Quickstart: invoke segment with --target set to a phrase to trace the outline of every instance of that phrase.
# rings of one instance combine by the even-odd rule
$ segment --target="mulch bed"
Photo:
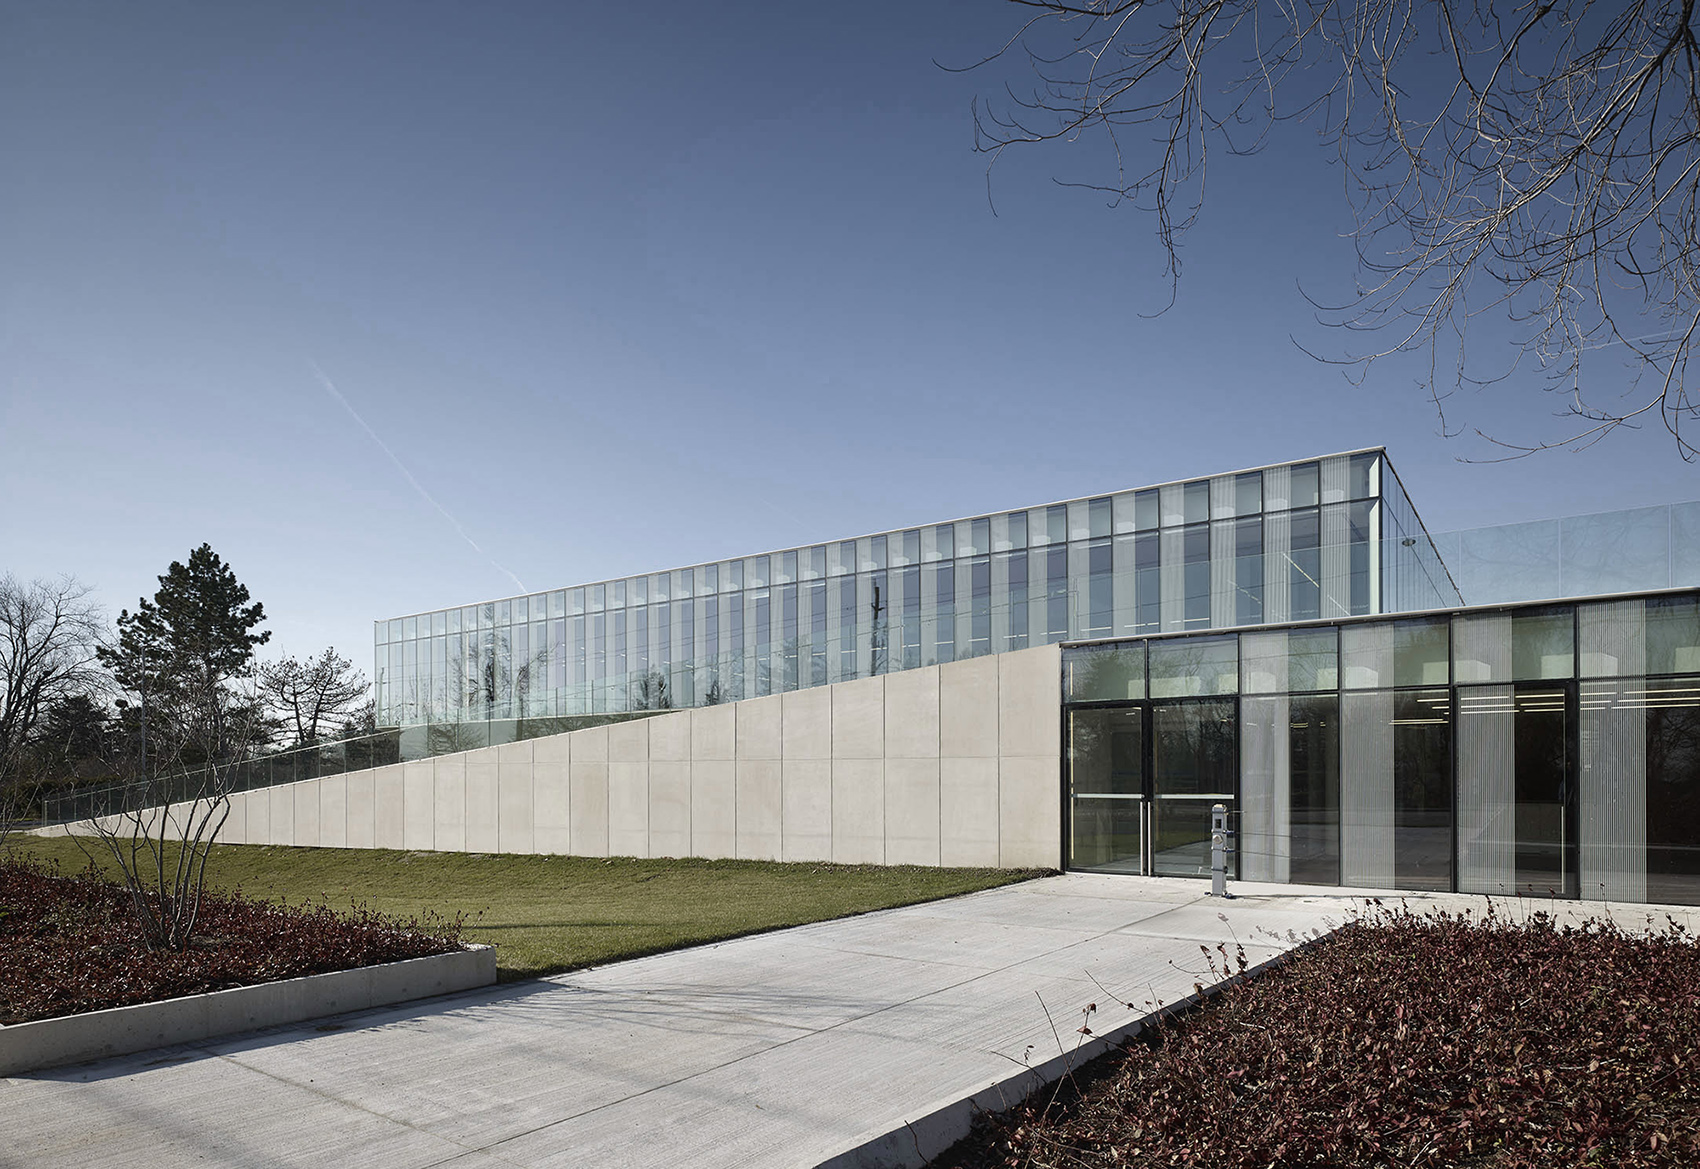
[[[970,1136],[932,1164],[942,1169],[1032,1166],[1264,1169],[1302,1166],[1543,1169],[1559,1166],[1700,1166],[1700,947],[1673,921],[1652,937],[1632,936],[1608,922],[1561,928],[1542,912],[1513,923],[1501,913],[1425,916],[1379,907],[1275,968],[1230,987],[1202,1008],[1158,1026],[1060,1086],[1042,1089],[1025,1106],[983,1121]],[[1205,952],[1225,971],[1244,958],[1220,948]]]
[[[89,874],[68,878],[18,857],[0,857],[0,1026],[448,952],[461,948],[460,924],[457,920],[409,921],[360,910],[338,913],[322,905],[287,906],[243,897],[207,894],[202,903],[195,941],[187,952],[149,951],[142,939],[127,890]]]

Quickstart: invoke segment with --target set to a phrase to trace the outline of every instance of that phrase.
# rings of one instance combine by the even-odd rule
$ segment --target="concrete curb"
[[[1227,988],[1286,961],[1325,935],[1319,935],[1288,951],[1284,951],[1184,998],[1097,1034],[1074,1049],[1036,1065],[1019,1068],[972,1091],[943,1098],[924,1106],[898,1127],[868,1132],[856,1137],[850,1148],[819,1163],[814,1169],[919,1169],[968,1135],[977,1116],[1008,1110],[1040,1090],[1134,1037],[1149,1024],[1186,1014]]]
[[[496,981],[496,949],[487,944],[449,953],[80,1014],[0,1026],[0,1077],[249,1031],[491,985]]]

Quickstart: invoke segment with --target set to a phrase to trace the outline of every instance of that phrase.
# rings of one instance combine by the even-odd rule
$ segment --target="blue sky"
[[[971,151],[970,98],[997,90],[1014,69],[946,73],[994,48],[1020,21],[1013,8],[977,3],[815,5],[12,5],[0,44],[0,568],[27,577],[75,573],[116,613],[207,540],[266,606],[275,651],[309,654],[331,643],[369,672],[373,618],[530,590],[1383,443],[1433,531],[1699,497],[1700,484],[1661,431],[1615,434],[1591,450],[1488,466],[1457,461],[1494,453],[1478,440],[1442,438],[1415,359],[1376,364],[1360,386],[1300,351],[1344,352],[1298,291],[1341,297],[1354,277],[1340,177],[1302,126],[1284,129],[1259,156],[1214,161],[1207,209],[1184,245],[1184,274],[1173,308],[1150,218],[1053,181],[1099,176],[1105,159],[1085,144],[1006,156],[986,187],[986,158]],[[1532,372],[1449,402],[1449,421],[1520,439],[1556,436],[1552,401]]]

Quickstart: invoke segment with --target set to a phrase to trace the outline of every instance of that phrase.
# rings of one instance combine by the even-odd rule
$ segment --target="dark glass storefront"
[[[1700,904],[1700,594],[1688,593],[1586,603],[1459,611],[1453,614],[1066,647],[1064,657],[1068,854],[1071,867],[1163,875],[1207,875],[1210,806],[1227,805],[1237,834],[1230,872],[1245,880],[1512,895]]]

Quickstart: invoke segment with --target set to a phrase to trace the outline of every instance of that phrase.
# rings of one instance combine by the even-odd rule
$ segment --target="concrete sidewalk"
[[[1086,1004],[1096,1002],[1093,1031],[1108,1034],[1141,1018],[1112,1000],[1175,1002],[1212,979],[1199,946],[1241,942],[1254,965],[1343,920],[1365,893],[1236,884],[1232,901],[1211,900],[1202,882],[1071,874],[943,901],[741,939],[568,975],[0,1081],[0,1166],[139,1169],[195,1163],[252,1166],[796,1166],[917,1163],[953,1138],[971,1096],[985,1106],[1022,1094],[1035,1067],[1074,1049]],[[1645,907],[1617,908],[1619,923],[1646,918]],[[1482,898],[1422,898],[1432,904],[1482,905]]]

